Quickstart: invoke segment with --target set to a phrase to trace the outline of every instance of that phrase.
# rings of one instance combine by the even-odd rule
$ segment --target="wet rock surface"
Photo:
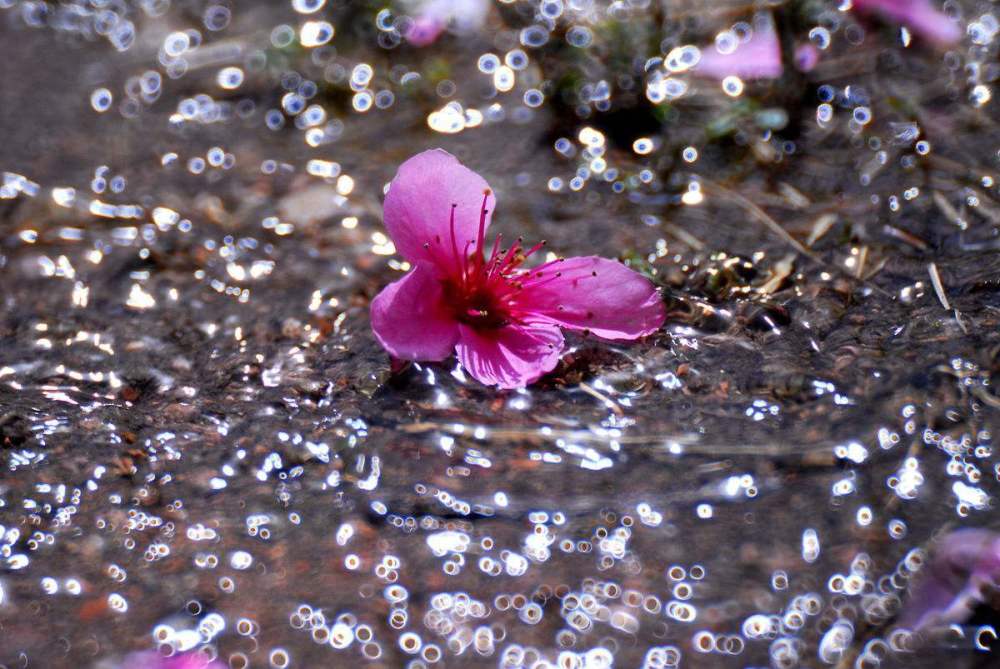
[[[733,21],[710,13],[682,25],[683,3],[634,7],[621,17],[566,7],[545,47],[518,45],[544,3],[500,3],[483,35],[445,38],[429,52],[378,36],[379,8],[362,3],[136,3],[107,10],[135,28],[129,47],[57,19],[77,5],[0,1],[0,171],[0,648],[6,667],[113,667],[134,650],[201,651],[233,667],[422,666],[719,666],[992,667],[995,614],[985,605],[960,628],[918,641],[893,630],[911,579],[944,531],[969,526],[999,529],[994,507],[999,471],[993,444],[1000,414],[1000,277],[996,105],[970,82],[969,63],[995,68],[996,42],[971,33],[996,7],[954,2],[971,36],[948,52],[899,43],[899,28],[796,2],[791,14],[841,22],[816,72],[748,85],[741,98],[693,78],[687,96],[658,107],[645,98],[630,59],[653,56],[639,39],[625,55],[616,29],[660,26],[670,47],[710,35]],[[383,188],[403,159],[429,146],[442,146],[484,175],[499,196],[494,226],[510,238],[545,239],[556,255],[600,254],[622,259],[660,284],[670,315],[663,331],[629,347],[578,336],[556,370],[528,390],[499,392],[468,380],[454,361],[394,369],[369,330],[368,302],[407,268],[380,226]],[[575,111],[566,79],[575,73],[586,81],[619,74],[612,110]],[[457,101],[481,114],[455,135],[428,116]],[[527,57],[511,93],[479,56]],[[303,46],[305,21],[328,21],[338,30],[330,45]],[[791,122],[777,131],[761,127],[760,109],[781,109]],[[571,46],[576,26],[592,32],[589,46]],[[223,68],[238,68],[242,83],[230,89]],[[900,126],[917,123],[927,148]],[[531,90],[545,91],[546,104],[532,106]],[[102,112],[101,88],[115,100]]]

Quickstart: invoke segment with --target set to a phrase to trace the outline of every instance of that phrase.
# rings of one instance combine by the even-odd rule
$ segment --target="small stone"
[[[295,224],[305,224],[323,221],[343,212],[347,202],[346,198],[339,194],[333,186],[325,184],[316,184],[294,192],[286,196],[279,201],[277,207],[279,218],[284,222]]]

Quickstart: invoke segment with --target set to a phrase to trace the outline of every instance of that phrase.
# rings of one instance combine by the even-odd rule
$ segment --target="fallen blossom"
[[[455,351],[463,368],[481,383],[506,388],[524,387],[555,367],[565,347],[561,328],[582,331],[608,340],[632,340],[655,332],[666,318],[661,297],[650,281],[617,261],[593,256],[555,259],[527,269],[523,263],[543,247],[541,243],[525,250],[518,239],[509,249],[502,249],[499,234],[488,254],[484,241],[495,204],[494,194],[484,179],[443,150],[429,150],[404,161],[391,184],[384,205],[384,223],[397,249],[413,267],[404,277],[383,289],[371,304],[371,324],[376,338],[391,355],[402,360],[441,361]]]
[[[191,652],[183,653],[169,657],[165,657],[153,651],[132,653],[126,657],[120,669],[225,669],[225,665],[219,661],[211,660],[203,654]]]
[[[732,52],[724,53],[716,46],[706,48],[702,50],[700,59],[694,69],[696,74],[721,80],[731,76],[736,76],[744,80],[761,79],[771,79],[780,77],[783,72],[780,41],[772,25],[768,24],[754,31],[746,42],[738,42]]]
[[[922,629],[937,624],[961,623],[968,619],[976,606],[984,601],[986,590],[1000,585],[1000,533],[978,529],[962,529],[950,533],[942,538],[929,563],[918,572],[900,618],[901,625],[914,629]]]
[[[490,4],[489,0],[428,0],[417,5],[411,22],[405,32],[406,40],[415,46],[420,47],[431,45],[449,26],[453,26],[457,33],[466,34],[474,32],[482,27],[486,20]]]
[[[902,24],[933,43],[946,46],[959,42],[962,36],[962,29],[946,15],[933,7],[930,0],[853,0],[853,8],[863,12],[880,14],[885,18]]]

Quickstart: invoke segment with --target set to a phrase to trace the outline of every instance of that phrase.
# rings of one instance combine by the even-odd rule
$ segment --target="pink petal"
[[[371,302],[371,324],[373,332],[380,343],[391,355],[399,359],[436,361],[445,359],[451,354],[458,336],[457,324],[444,303],[442,285],[434,269],[423,264],[419,264],[401,279],[385,287]]]
[[[468,240],[477,240],[485,192],[490,191],[486,199],[487,214],[485,224],[489,225],[495,201],[486,180],[463,165],[454,156],[438,148],[420,153],[404,162],[392,182],[384,204],[384,224],[396,247],[403,257],[413,263],[423,260],[431,262],[443,273],[455,273],[458,265],[451,241],[450,219],[453,205],[457,205],[455,212],[455,245],[458,254],[464,254]]]
[[[858,10],[879,13],[891,20],[901,23],[930,41],[942,45],[948,45],[960,42],[962,35],[960,27],[945,14],[935,9],[928,0],[853,0],[853,6]]]
[[[809,72],[815,68],[819,61],[820,57],[820,52],[817,47],[809,43],[797,45],[795,52],[795,64],[797,69],[802,72]]]
[[[478,330],[465,325],[459,325],[459,339],[456,350],[463,368],[484,385],[495,385],[503,389],[523,387],[533,382],[555,367],[563,350],[563,336],[557,327],[533,322],[533,324],[510,325],[496,329]]]
[[[406,39],[413,45],[417,47],[427,46],[433,43],[439,37],[446,27],[446,22],[442,21],[435,17],[421,16],[413,20],[405,34]]]
[[[967,617],[969,613],[967,607],[971,600],[960,586],[956,587],[932,577],[920,578],[912,588],[905,607],[899,619],[899,625],[914,630],[924,628],[937,622],[961,622],[963,617]]]
[[[935,624],[962,623],[967,619],[978,601],[982,599],[981,589],[982,584],[995,583],[1000,576],[1000,534],[987,530],[967,528],[951,532],[941,539],[930,560],[918,573],[913,581],[905,604],[900,616],[900,624],[914,630]]]
[[[614,340],[628,340],[651,334],[661,327],[665,319],[665,310],[661,297],[652,283],[646,278],[616,261],[594,256],[568,258],[562,262],[551,264],[540,278],[525,282],[524,287],[517,299],[517,308],[547,322],[578,330],[588,330],[598,337]]]
[[[217,661],[211,661],[205,656],[199,653],[185,653],[167,658],[155,652],[149,651],[130,654],[126,657],[121,669],[223,669],[224,665]]]
[[[697,74],[721,80],[734,74],[744,80],[778,78],[783,72],[779,39],[773,29],[759,29],[754,31],[749,41],[745,43],[740,43],[732,53],[724,54],[713,46],[702,49],[701,57],[694,70]]]

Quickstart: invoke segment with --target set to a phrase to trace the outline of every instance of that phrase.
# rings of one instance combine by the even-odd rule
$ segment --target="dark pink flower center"
[[[476,328],[498,328],[508,324],[511,320],[505,309],[505,305],[495,299],[494,295],[488,291],[480,289],[470,293],[461,285],[456,285],[448,280],[445,284],[445,296],[452,308],[456,320]]]
[[[544,241],[526,250],[522,246],[520,237],[509,249],[500,249],[502,236],[498,234],[488,257],[483,255],[487,210],[485,205],[491,192],[485,191],[477,240],[468,240],[460,253],[455,230],[455,210],[458,205],[452,205],[450,224],[450,249],[443,254],[447,260],[447,275],[443,282],[445,298],[457,321],[478,329],[496,329],[518,321],[526,311],[518,301],[523,290],[560,276],[561,272],[549,270],[564,260],[560,258],[530,270],[521,267],[525,260],[543,247]],[[434,243],[442,246],[445,242],[438,236]]]

